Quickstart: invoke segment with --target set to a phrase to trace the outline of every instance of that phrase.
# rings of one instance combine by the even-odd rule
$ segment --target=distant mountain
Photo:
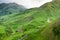
[[[20,13],[26,10],[26,8],[24,6],[16,4],[17,3],[1,3],[0,6],[0,16],[3,15],[15,13]]]

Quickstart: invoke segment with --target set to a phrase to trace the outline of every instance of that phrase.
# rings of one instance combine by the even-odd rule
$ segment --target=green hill
[[[0,18],[0,27],[1,27],[0,31],[1,29],[0,34],[0,40],[60,40],[60,2],[59,4],[60,1],[58,0],[57,1],[55,0],[49,3],[47,3],[38,8],[34,8],[28,9],[23,12],[24,13],[20,15],[19,13],[9,15],[5,15]]]

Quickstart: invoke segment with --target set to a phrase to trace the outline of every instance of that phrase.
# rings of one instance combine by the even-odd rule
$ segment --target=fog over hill
[[[46,3],[47,2],[53,1],[51,0],[0,0],[0,3],[9,3],[14,2],[21,5],[26,6],[24,7],[28,8],[38,7]]]

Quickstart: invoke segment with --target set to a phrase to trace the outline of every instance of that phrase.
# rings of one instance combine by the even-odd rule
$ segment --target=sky
[[[0,0],[0,3],[13,3],[14,2],[20,5],[22,5],[26,7],[26,8],[30,8],[39,7],[44,4],[48,2],[51,2],[53,0]]]

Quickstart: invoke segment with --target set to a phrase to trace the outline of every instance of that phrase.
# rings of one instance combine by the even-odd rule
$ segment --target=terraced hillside
[[[57,1],[55,0],[49,3],[47,3],[38,8],[34,8],[28,9],[27,10],[23,12],[23,14],[16,13],[16,14],[7,15],[0,17],[0,40],[60,40],[60,1],[58,0]]]

